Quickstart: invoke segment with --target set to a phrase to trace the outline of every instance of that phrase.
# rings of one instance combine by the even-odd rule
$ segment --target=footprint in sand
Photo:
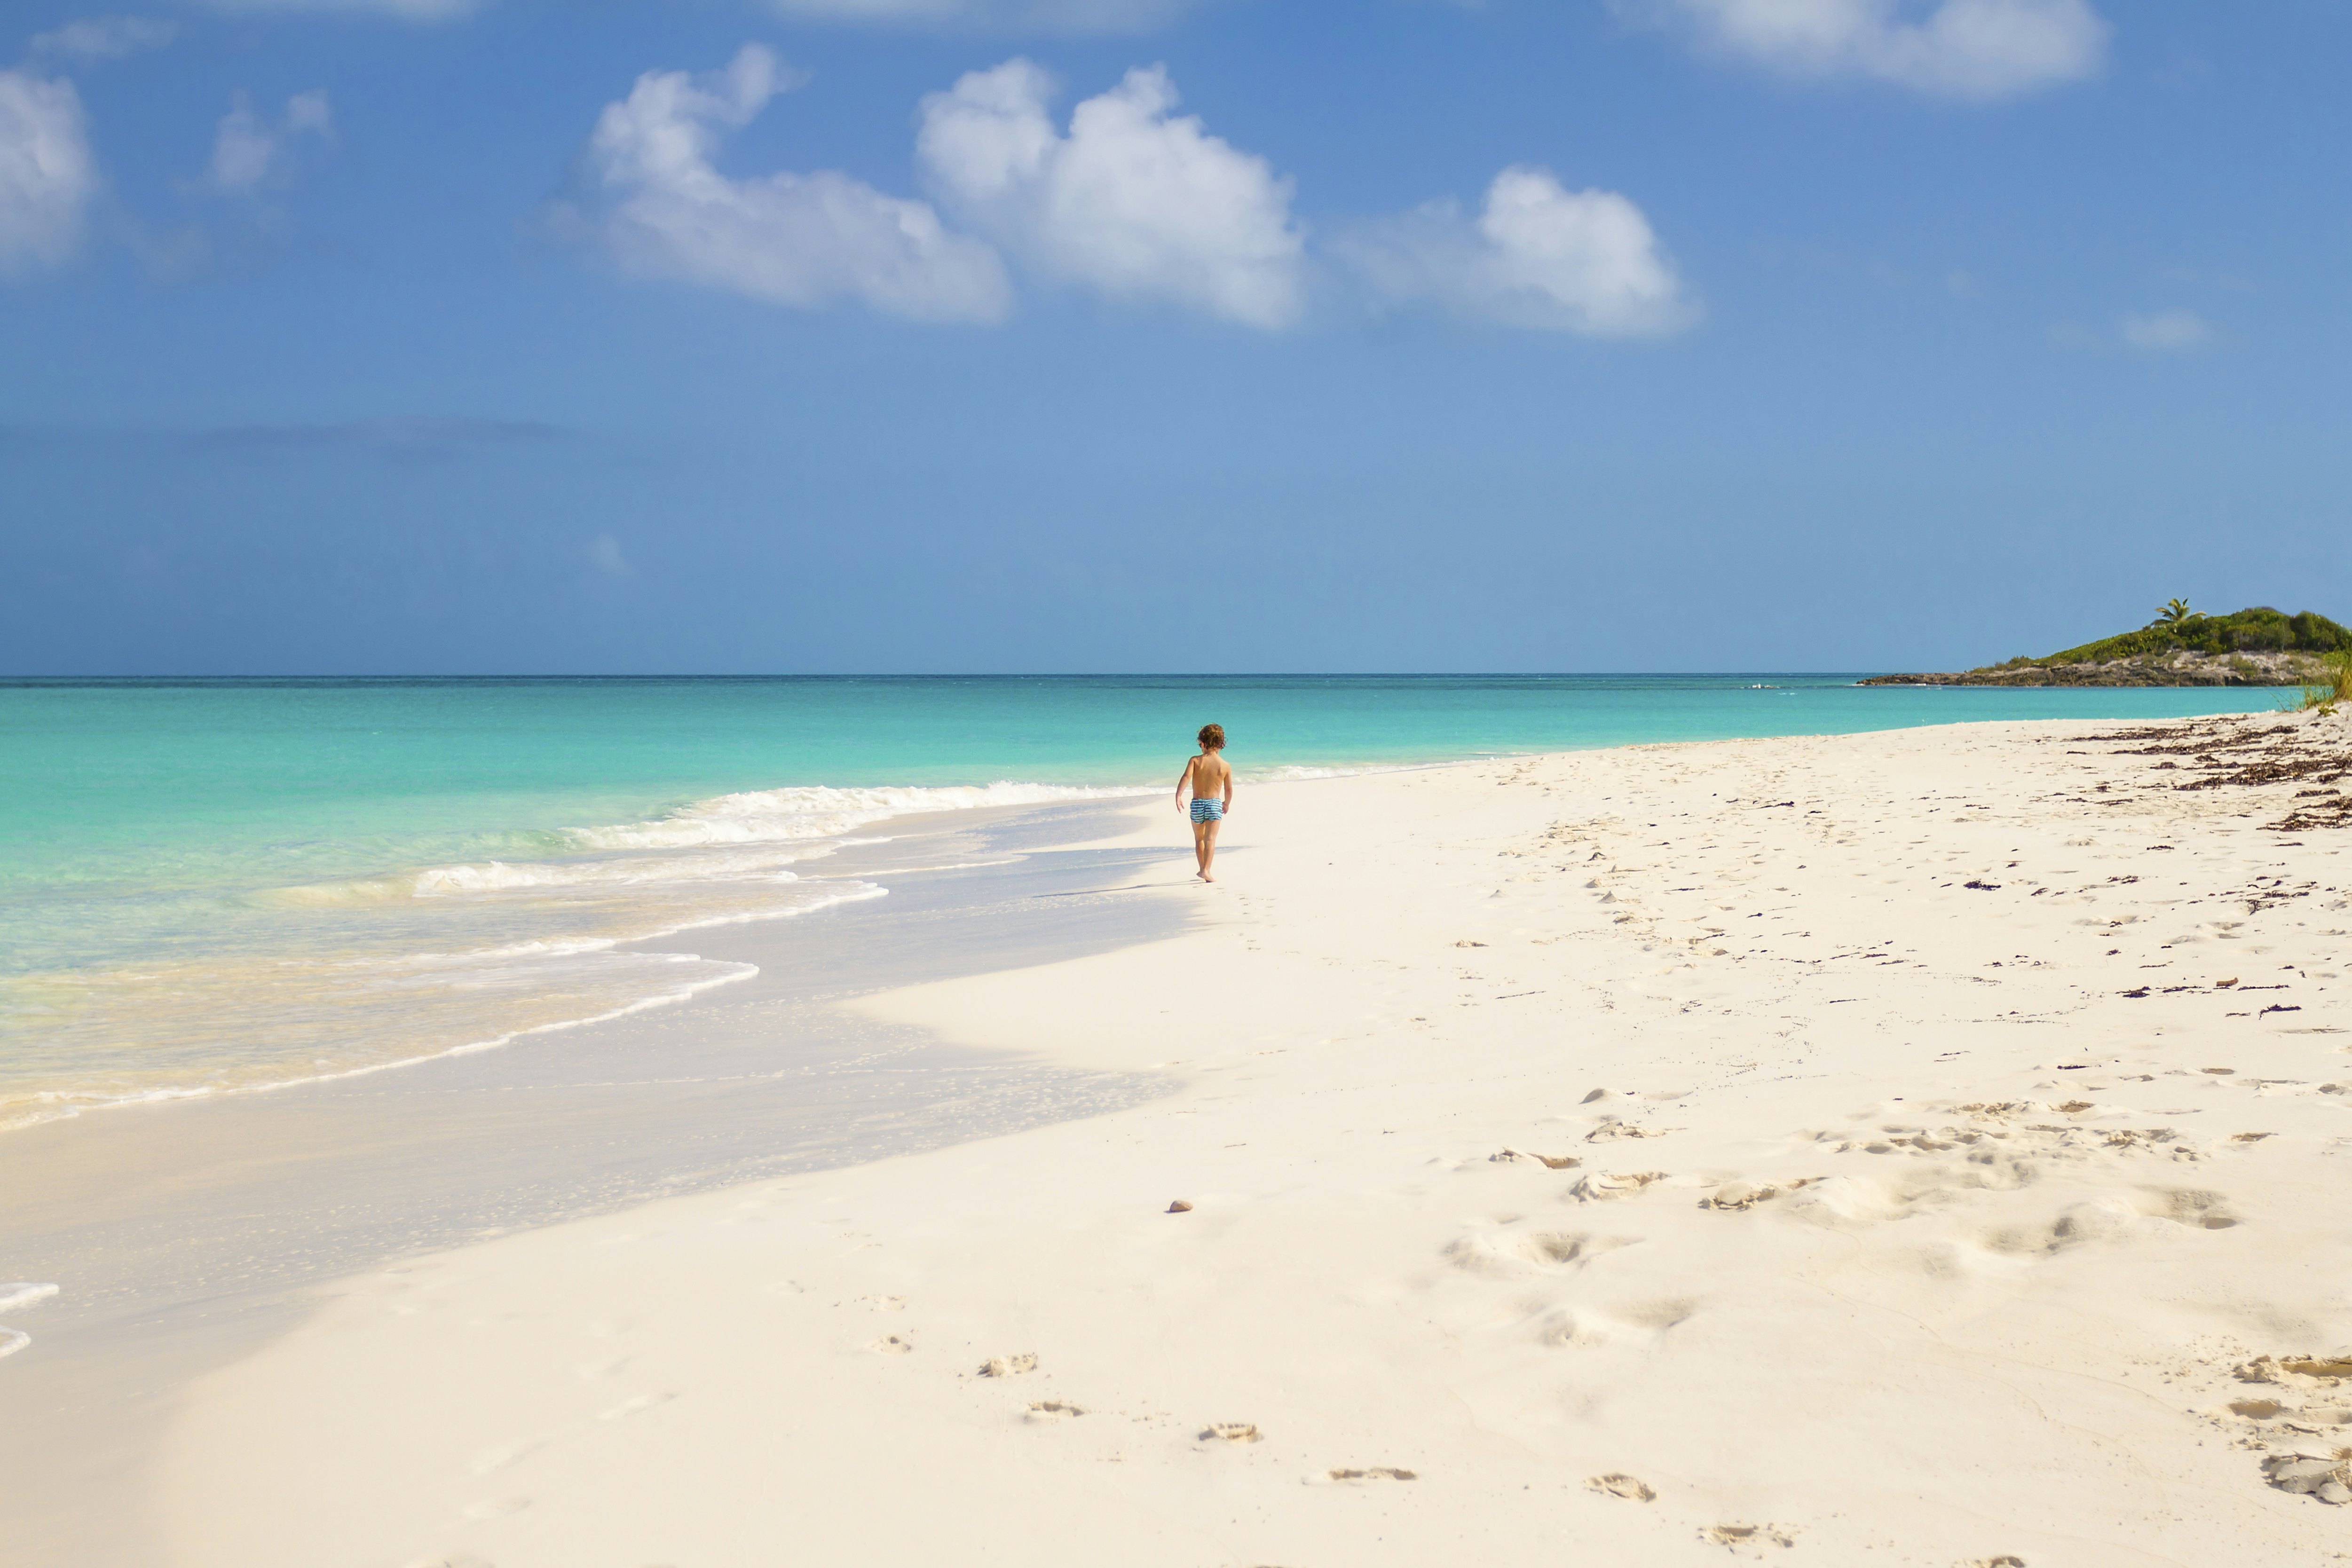
[[[1971,1560],[1960,1565],[1960,1568],[2027,1568],[2026,1561],[2013,1554],[2001,1554],[1992,1557]]]
[[[1038,1364],[1038,1356],[1033,1353],[1007,1356],[992,1357],[982,1363],[977,1370],[979,1375],[985,1377],[1003,1377],[1024,1374],[1034,1370]]]
[[[1539,1343],[1552,1349],[1583,1348],[1607,1343],[1611,1337],[1605,1325],[1592,1315],[1563,1310],[1544,1314],[1538,1325],[1537,1338]]]
[[[1537,1322],[1538,1342],[1554,1349],[1580,1348],[1603,1344],[1630,1333],[1638,1340],[1672,1329],[1696,1314],[1700,1304],[1694,1301],[1675,1298],[1659,1300],[1611,1308],[1605,1314],[1583,1310],[1559,1309],[1544,1313]]]
[[[2002,1228],[1980,1233],[1977,1239],[1987,1250],[2006,1253],[2058,1253],[2088,1244],[2126,1241],[2147,1219],[2158,1219],[2195,1228],[2223,1229],[2240,1223],[2219,1194],[2191,1189],[2146,1189],[2135,1197],[2117,1194],[2071,1205],[2045,1224],[2018,1228]]]
[[[1645,1128],[1613,1118],[1607,1118],[1584,1135],[1587,1143],[1654,1138],[1664,1136],[1669,1130]]]
[[[1666,1173],[1659,1171],[1626,1173],[1588,1172],[1569,1188],[1568,1197],[1579,1202],[1619,1200],[1635,1196],[1655,1182],[1664,1179]]]
[[[2149,1188],[2145,1191],[2140,1205],[2142,1212],[2189,1227],[2213,1229],[2231,1228],[2240,1222],[2221,1194],[2199,1189]]]
[[[2302,1447],[2288,1452],[2273,1453],[2263,1461],[2263,1474],[2273,1487],[2288,1493],[2309,1496],[2321,1502],[2337,1506],[2352,1504],[2352,1448],[2326,1444]]]
[[[1581,1159],[1574,1156],[1551,1156],[1507,1147],[1489,1157],[1490,1163],[1536,1162],[1549,1169],[1575,1168],[1581,1165]]]
[[[1625,1473],[1612,1473],[1587,1479],[1586,1484],[1590,1490],[1610,1496],[1643,1502],[1654,1501],[1656,1494],[1654,1489],[1637,1478]]]
[[[1418,1479],[1417,1472],[1410,1469],[1390,1467],[1372,1467],[1362,1469],[1334,1469],[1327,1471],[1327,1479],[1336,1482],[1349,1482],[1375,1480],[1412,1481]]]
[[[1482,1232],[1462,1237],[1447,1247],[1444,1256],[1458,1269],[1498,1278],[1524,1277],[1530,1270],[1545,1273],[1580,1268],[1601,1254],[1638,1241],[1638,1237],[1602,1237],[1573,1232]]]
[[[461,1511],[461,1516],[469,1522],[479,1522],[509,1516],[532,1507],[532,1500],[526,1497],[512,1497],[503,1499],[487,1500],[468,1505]]]
[[[503,1446],[485,1450],[475,1457],[468,1466],[469,1473],[478,1478],[487,1476],[507,1468],[543,1447],[543,1443],[533,1441]]]
[[[1212,1423],[1199,1434],[1199,1441],[1220,1440],[1230,1443],[1248,1444],[1261,1441],[1261,1433],[1254,1423]]]
[[[1759,1525],[1727,1523],[1708,1527],[1699,1531],[1702,1541],[1736,1550],[1743,1546],[1769,1544],[1786,1548],[1795,1546],[1795,1535],[1792,1530],[1769,1524]]]
[[[877,1354],[896,1355],[910,1354],[915,1348],[910,1339],[896,1334],[891,1334],[869,1343],[865,1348]]]
[[[1778,1183],[1757,1183],[1736,1181],[1726,1184],[1707,1197],[1700,1200],[1698,1207],[1721,1211],[1744,1211],[1793,1191],[1809,1186],[1821,1178],[1806,1177]]]
[[[2271,1436],[2270,1424],[2277,1423],[2277,1433],[2290,1432],[2336,1444],[2352,1436],[2341,1429],[2352,1426],[2352,1406],[2322,1404],[2299,1406],[2281,1399],[2248,1398],[2231,1401],[2224,1408],[2228,1414],[2251,1423],[2261,1435]],[[2321,1452],[2334,1452],[2334,1448],[2322,1448]]]
[[[2335,1388],[2340,1384],[2352,1381],[2352,1354],[2338,1355],[2262,1355],[2233,1367],[2233,1375],[2242,1382],[2273,1384],[2299,1388]]]
[[[1687,1321],[1698,1312],[1701,1302],[1692,1298],[1661,1298],[1646,1301],[1633,1303],[1617,1310],[1616,1315],[1621,1321],[1635,1326],[1654,1331],[1664,1331]]]
[[[1028,1406],[1026,1417],[1031,1422],[1048,1423],[1081,1416],[1087,1413],[1081,1407],[1059,1400],[1034,1401]]]

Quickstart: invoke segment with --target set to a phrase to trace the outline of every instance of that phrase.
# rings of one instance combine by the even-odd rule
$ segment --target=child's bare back
[[[1209,796],[1222,797],[1234,770],[1218,753],[1209,752],[1192,758],[1187,764],[1190,790],[1194,797]]]

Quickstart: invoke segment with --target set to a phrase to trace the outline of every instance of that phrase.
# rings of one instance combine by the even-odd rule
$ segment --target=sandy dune
[[[308,1326],[198,1390],[155,1478],[158,1523],[189,1568],[701,1568],[781,1563],[1286,1565],[1601,1563],[2279,1564],[2352,1560],[2352,1034],[2341,1002],[2352,875],[2332,828],[2269,826],[2316,804],[2347,726],[2270,718],[2202,725],[2184,742],[2067,723],[1651,747],[1244,789],[1220,883],[1149,894],[1198,904],[1191,935],[1096,958],[894,993],[877,1006],[954,1040],[1165,1076],[1171,1092],[1134,1111],[920,1156],[675,1201],[499,1240],[346,1282]],[[1162,807],[1136,820],[1189,870],[1181,824]],[[2239,768],[2293,743],[2294,768]]]

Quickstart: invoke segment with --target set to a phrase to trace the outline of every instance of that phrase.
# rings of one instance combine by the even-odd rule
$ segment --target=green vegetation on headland
[[[2352,653],[2352,630],[2310,611],[2290,615],[2268,607],[2252,607],[2228,615],[2204,615],[2176,598],[2147,626],[2034,659],[2021,656],[2000,664],[1960,673],[1874,676],[1863,685],[2307,685],[2322,674],[2326,655]]]

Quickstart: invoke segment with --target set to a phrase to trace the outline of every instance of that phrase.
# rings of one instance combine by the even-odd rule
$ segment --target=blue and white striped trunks
[[[1221,798],[1202,798],[1195,796],[1191,804],[1191,819],[1193,823],[1199,823],[1222,821],[1224,811],[1224,803]]]

